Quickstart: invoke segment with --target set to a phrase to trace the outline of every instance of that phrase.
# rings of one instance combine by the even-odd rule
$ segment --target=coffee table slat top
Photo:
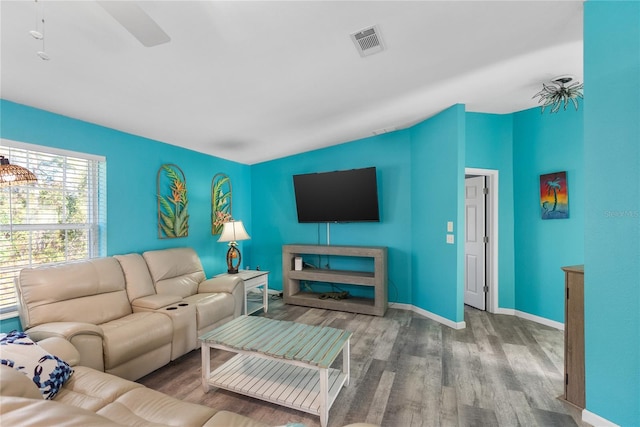
[[[330,366],[342,350],[344,343],[351,337],[351,332],[341,330],[324,326],[315,326],[292,322],[252,316],[241,316],[201,336],[200,340],[212,344],[223,345],[237,350],[257,352],[272,357],[299,361],[322,368],[326,368]]]

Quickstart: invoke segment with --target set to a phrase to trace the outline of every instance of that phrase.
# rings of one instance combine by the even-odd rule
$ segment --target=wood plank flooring
[[[329,427],[364,421],[385,427],[514,426],[590,426],[581,421],[581,411],[559,399],[563,392],[563,332],[540,324],[512,316],[491,314],[465,307],[466,330],[454,330],[410,311],[390,308],[384,318],[365,315],[287,305],[278,300],[272,300],[266,317],[351,330],[351,384],[340,392],[329,414]],[[144,385],[183,400],[237,412],[275,426],[297,421],[309,427],[320,427],[319,417],[218,389],[204,393],[201,386],[200,350],[196,350],[139,380]],[[211,358],[213,369],[231,358],[234,354],[212,350]],[[339,357],[332,367],[340,367],[343,358]]]

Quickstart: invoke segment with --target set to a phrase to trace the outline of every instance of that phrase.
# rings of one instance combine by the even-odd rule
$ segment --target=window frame
[[[40,263],[34,261],[32,243],[28,243],[28,262],[4,266],[0,260],[0,269],[7,271],[15,270],[9,274],[14,274],[12,281],[17,277],[19,270],[23,268],[56,264],[62,262],[74,261],[106,256],[106,166],[106,157],[92,154],[32,144],[0,138],[0,151],[14,164],[21,164],[12,160],[11,150],[25,150],[31,153],[64,157],[63,181],[68,183],[66,172],[69,166],[67,162],[69,158],[78,159],[88,162],[87,191],[88,200],[86,204],[88,223],[57,223],[45,222],[41,223],[13,224],[12,212],[9,213],[9,223],[0,223],[0,235],[20,232],[65,231],[65,235],[68,230],[81,230],[86,231],[87,257],[83,258],[74,257],[70,259],[68,251],[69,247],[64,245],[64,258],[56,262]],[[4,307],[0,304],[0,320],[18,317],[18,305],[17,296],[13,287],[14,296],[16,304]],[[3,294],[12,288],[6,283],[0,282],[0,290]],[[0,193],[6,192],[10,186],[0,188]],[[65,187],[58,192],[65,193]],[[25,187],[35,185],[26,183]]]

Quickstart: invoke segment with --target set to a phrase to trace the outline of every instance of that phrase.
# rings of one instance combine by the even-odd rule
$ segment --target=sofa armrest
[[[70,342],[77,350],[80,355],[80,359],[78,365],[86,366],[100,371],[104,371],[103,341],[103,330],[98,326],[93,324],[81,322],[52,322],[39,325],[29,329],[25,332],[35,341],[40,341],[52,337],[56,337],[63,338]]]
[[[244,282],[239,276],[229,275],[224,276],[218,276],[201,282],[198,288],[198,293],[218,293],[222,292],[231,294],[234,298],[234,318],[240,316],[242,313],[244,302]]]
[[[58,357],[63,360],[71,366],[74,366],[78,364],[80,360],[80,355],[76,348],[68,341],[62,338],[56,337],[51,337],[38,341],[38,345],[48,352]]]
[[[35,341],[39,341],[51,337],[62,337],[69,341],[76,335],[96,335],[102,338],[103,334],[102,328],[93,324],[81,322],[52,322],[39,325],[29,329],[26,331],[31,338]]]
[[[0,397],[12,396],[29,398],[43,400],[43,396],[40,392],[39,388],[35,384],[28,376],[16,369],[10,367],[6,365],[0,364]],[[3,423],[7,421],[4,418],[5,408],[3,401],[0,405],[0,417]]]
[[[182,297],[178,295],[164,294],[153,294],[155,295],[150,295],[136,299],[131,302],[132,306],[134,312],[143,311],[153,311],[169,305],[177,303],[182,301]]]
[[[200,283],[198,287],[198,293],[214,293],[223,292],[233,294],[238,286],[243,286],[243,280],[238,276],[220,276],[208,279]]]

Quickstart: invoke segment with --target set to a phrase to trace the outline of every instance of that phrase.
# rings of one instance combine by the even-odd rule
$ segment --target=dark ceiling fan
[[[130,1],[98,1],[97,3],[102,7],[121,25],[146,47],[151,47],[169,42],[171,39],[164,31],[136,2]]]

